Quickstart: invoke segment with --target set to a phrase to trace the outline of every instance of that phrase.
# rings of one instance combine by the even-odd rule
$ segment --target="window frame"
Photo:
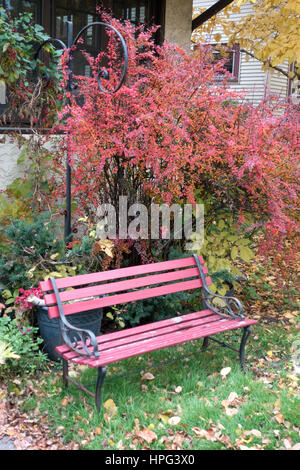
[[[228,81],[233,84],[235,83],[239,83],[240,73],[240,61],[241,53],[239,44],[234,44],[234,46],[230,48],[230,49],[233,54],[233,59],[232,72],[228,72],[231,74],[231,77],[228,77]],[[214,44],[209,44],[209,46],[214,47],[218,45],[219,46],[227,46],[227,43],[223,43],[219,44],[213,43]],[[217,81],[221,80],[224,78],[223,74],[221,74],[214,79]]]

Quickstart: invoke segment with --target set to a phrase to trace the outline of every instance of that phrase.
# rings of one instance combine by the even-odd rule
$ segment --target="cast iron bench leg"
[[[68,387],[68,361],[64,359],[62,359],[63,373],[63,383],[65,387]]]
[[[245,346],[248,338],[252,332],[251,328],[250,326],[243,328],[243,334],[240,346],[239,354],[241,365],[242,368],[245,373],[247,372],[247,368],[245,362]]]
[[[98,377],[96,387],[95,399],[96,407],[99,414],[101,407],[101,390],[103,382],[105,377],[106,371],[106,367],[99,367],[98,370]]]
[[[202,351],[205,351],[207,349],[208,345],[209,337],[205,337],[203,341],[202,347]]]

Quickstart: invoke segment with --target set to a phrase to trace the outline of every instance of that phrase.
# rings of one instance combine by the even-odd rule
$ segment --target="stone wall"
[[[176,44],[189,52],[191,45],[191,38],[192,16],[192,12],[193,0],[166,0],[165,25],[165,38],[168,42]]]
[[[23,164],[18,165],[17,162],[22,150],[18,146],[9,136],[3,134],[0,138],[1,143],[0,144],[0,190],[4,190],[14,179],[18,177],[22,177],[25,169],[25,165]]]

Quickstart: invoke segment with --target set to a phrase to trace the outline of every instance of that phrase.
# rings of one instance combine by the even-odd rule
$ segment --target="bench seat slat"
[[[144,332],[138,332],[134,327],[126,331],[134,330],[131,334],[121,337],[116,333],[113,333],[114,336],[108,341],[105,335],[97,337],[99,352],[112,349],[116,347],[126,344],[129,346],[133,343],[143,342],[143,340],[150,338],[155,338],[170,333],[205,324],[210,324],[214,321],[218,321],[221,317],[208,311],[210,315],[200,316],[201,312],[195,312],[194,317],[184,321],[181,317],[176,317],[172,319],[163,327],[160,326],[156,327],[156,323],[152,324],[152,329]],[[70,360],[77,355],[73,350],[67,353],[66,359]],[[63,352],[59,347],[59,353]]]
[[[129,345],[127,344],[116,347],[100,352],[100,358],[86,358],[79,356],[75,357],[70,361],[78,364],[87,365],[94,368],[107,365],[107,364],[150,352],[158,349],[162,349],[167,347],[208,336],[251,325],[257,323],[257,321],[249,319],[235,320],[221,318],[217,321],[190,328],[186,330],[177,331],[153,338],[149,338]],[[64,353],[62,358],[67,358],[68,353]]]
[[[91,300],[65,304],[63,308],[65,316],[71,314],[119,304],[141,300],[173,293],[185,291],[202,287],[202,283],[200,278],[197,279],[151,288],[129,292]],[[59,317],[59,311],[57,306],[50,306],[48,309],[49,318],[55,318]],[[209,276],[206,280],[208,285],[212,284]]]
[[[125,278],[131,276],[141,275],[170,270],[196,266],[195,258],[191,257],[148,264],[99,272],[97,273],[92,273],[57,279],[56,282],[58,289],[80,286],[106,281]],[[50,280],[39,282],[40,287],[43,292],[54,292]],[[204,262],[203,257],[199,256],[199,259],[202,265]]]
[[[199,278],[199,272],[197,267],[187,269],[174,271],[161,274],[157,274],[115,282],[108,284],[102,284],[95,286],[88,287],[62,292],[60,294],[60,298],[62,302],[82,299],[94,296],[99,296],[143,287],[191,278],[195,277]],[[45,305],[48,306],[56,304],[56,297],[54,293],[44,295]],[[204,271],[207,275],[207,269],[205,266]]]
[[[137,334],[144,333],[151,331],[155,325],[155,329],[163,328],[170,325],[174,323],[174,318],[168,318],[168,319],[157,321],[154,323],[146,324],[130,328],[122,329],[122,330],[104,334],[105,335],[98,336],[98,342],[102,344],[109,342],[118,338],[120,339]],[[197,318],[201,318],[211,316],[212,312],[209,310],[200,311],[191,313],[175,317],[177,321],[177,319],[181,319],[181,322],[193,320]],[[69,347],[65,344],[57,347],[57,351],[61,354],[65,352],[69,351]]]

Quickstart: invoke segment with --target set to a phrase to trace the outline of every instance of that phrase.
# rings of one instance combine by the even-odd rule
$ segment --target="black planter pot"
[[[48,316],[48,307],[38,307],[38,321],[40,334],[43,340],[43,344],[42,346],[44,351],[48,356],[51,361],[56,361],[62,358],[55,350],[56,347],[63,344],[62,336],[60,330],[58,318],[50,319]],[[100,333],[103,309],[96,309],[90,311],[74,314],[67,320],[75,327],[92,331],[96,336]]]

